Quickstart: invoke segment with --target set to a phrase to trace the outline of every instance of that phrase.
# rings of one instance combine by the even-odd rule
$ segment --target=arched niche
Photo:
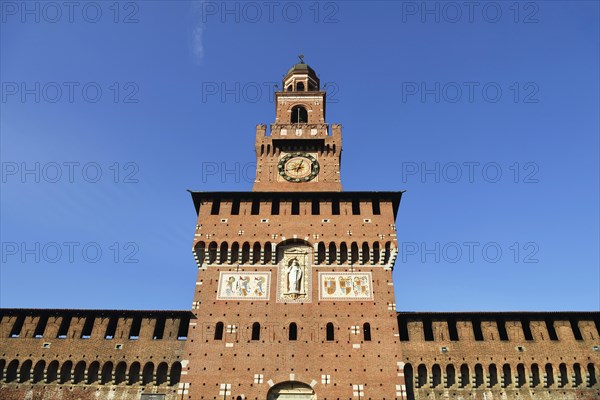
[[[270,389],[267,395],[267,400],[316,400],[317,397],[312,387],[305,383],[293,381],[286,382],[280,383]]]

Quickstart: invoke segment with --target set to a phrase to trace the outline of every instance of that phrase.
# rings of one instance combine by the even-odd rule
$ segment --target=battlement
[[[481,399],[485,393],[489,398],[501,397],[528,399],[600,399],[600,390],[598,370],[600,363],[600,312],[498,312],[442,313],[398,312],[398,317],[401,355],[401,371],[405,378],[408,399],[430,398],[435,393],[446,393],[450,396],[473,396]]]
[[[65,386],[83,399],[93,398],[93,393],[99,391],[105,396],[116,392],[124,398],[138,398],[143,393],[159,393],[164,400],[176,398],[182,367],[186,364],[184,349],[189,327],[194,316],[188,311],[87,310],[67,309],[0,309],[0,350],[0,398],[5,399],[22,399],[42,393],[55,392],[58,397]]]

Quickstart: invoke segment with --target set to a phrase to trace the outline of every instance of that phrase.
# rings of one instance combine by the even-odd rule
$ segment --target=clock
[[[319,170],[319,164],[315,157],[307,153],[288,153],[279,160],[278,169],[279,174],[287,181],[297,183],[310,181],[317,177]]]

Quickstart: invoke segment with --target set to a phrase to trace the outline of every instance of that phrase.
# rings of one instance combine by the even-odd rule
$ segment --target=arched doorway
[[[281,383],[274,386],[270,389],[267,395],[267,400],[316,400],[317,398],[313,389],[307,384],[299,382],[290,381]]]

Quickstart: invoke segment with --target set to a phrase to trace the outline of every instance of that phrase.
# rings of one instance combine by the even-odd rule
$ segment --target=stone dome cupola
[[[290,68],[283,79],[283,91],[288,92],[312,92],[320,90],[320,81],[316,73],[308,64],[304,63],[303,56],[299,54],[300,62]]]

